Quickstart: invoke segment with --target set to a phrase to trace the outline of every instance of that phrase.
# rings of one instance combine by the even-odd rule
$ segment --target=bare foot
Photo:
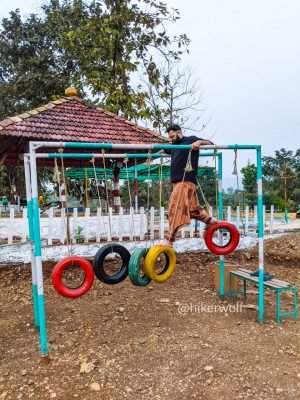
[[[161,247],[167,246],[170,247],[173,247],[173,243],[166,239],[162,241],[155,245]]]

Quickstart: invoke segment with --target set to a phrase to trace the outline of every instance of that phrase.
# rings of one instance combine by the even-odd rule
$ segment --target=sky
[[[199,79],[206,117],[213,116],[202,136],[209,137],[217,144],[261,144],[263,156],[275,156],[274,151],[283,147],[289,150],[295,150],[300,147],[300,12],[300,0],[205,0],[165,0],[168,6],[180,9],[181,18],[170,30],[175,34],[186,33],[191,40],[190,54],[183,57],[183,63],[193,69],[194,76]],[[11,0],[0,4],[0,17],[8,16],[10,10],[20,8],[22,14],[39,11],[40,0]],[[232,151],[224,150],[224,174],[225,186],[229,186],[237,180],[232,174],[234,155]],[[246,165],[248,161],[255,162],[255,151],[238,151],[238,168]]]

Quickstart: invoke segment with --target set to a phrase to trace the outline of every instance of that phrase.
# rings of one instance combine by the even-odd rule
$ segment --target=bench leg
[[[280,324],[280,293],[281,293],[279,289],[277,292],[276,290],[276,320],[277,324]]]
[[[244,278],[243,283],[243,298],[244,304],[246,301],[246,295],[247,297],[246,288],[246,281]]]
[[[294,316],[295,320],[298,320],[298,310],[297,295],[297,288],[294,288],[293,290],[294,294],[293,292],[294,298],[294,309],[295,313]]]

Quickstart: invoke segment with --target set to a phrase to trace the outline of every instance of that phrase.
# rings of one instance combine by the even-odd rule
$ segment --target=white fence
[[[78,213],[78,209],[74,208],[73,212],[66,215],[66,209],[59,210],[49,209],[47,214],[43,214],[40,218],[40,230],[42,240],[49,245],[56,243],[67,243],[67,237],[73,243],[84,243],[117,240],[146,240],[163,239],[167,231],[168,227],[166,211],[163,207],[159,210],[152,208],[147,212],[142,206],[136,214],[133,208],[126,212],[121,206],[119,214],[115,215],[110,207],[109,214],[101,214],[101,209],[99,208],[96,215],[91,215],[88,207],[84,213]],[[2,244],[10,244],[18,242],[25,243],[28,239],[28,231],[27,208],[23,209],[23,213],[21,217],[15,215],[15,209],[11,208],[7,217],[1,216],[0,221],[0,240]],[[255,235],[257,228],[257,210],[255,207],[254,212],[250,212],[248,206],[241,212],[238,206],[235,211],[229,206],[224,212],[224,219],[239,227],[240,230],[247,234]],[[192,220],[190,225],[181,230],[181,237],[203,237],[204,224],[194,220]],[[267,214],[264,207],[264,225],[266,230],[272,233],[274,222],[274,207],[271,207],[271,211]]]

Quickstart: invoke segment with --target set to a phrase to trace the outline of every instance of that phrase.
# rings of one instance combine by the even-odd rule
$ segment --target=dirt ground
[[[31,274],[29,266],[18,266],[0,269],[0,400],[17,399],[79,399],[83,400],[154,399],[176,400],[187,399],[300,399],[300,340],[299,323],[286,316],[280,325],[275,324],[275,298],[273,292],[266,290],[266,316],[264,326],[256,322],[257,287],[249,286],[250,293],[245,308],[240,298],[231,299],[231,308],[226,312],[212,306],[228,306],[227,300],[221,301],[212,286],[212,264],[219,259],[211,254],[202,252],[178,255],[177,267],[172,277],[163,284],[152,283],[146,287],[134,287],[128,279],[118,285],[108,286],[95,279],[91,292],[81,298],[74,300],[63,298],[56,293],[51,284],[51,265],[44,265],[44,282],[50,362],[45,366],[39,355],[39,336],[33,325],[31,293]],[[300,287],[300,232],[278,237],[265,242],[265,269],[280,279],[288,281]],[[225,258],[256,271],[258,263],[257,249],[251,249]],[[283,308],[292,309],[292,297],[283,293]]]

